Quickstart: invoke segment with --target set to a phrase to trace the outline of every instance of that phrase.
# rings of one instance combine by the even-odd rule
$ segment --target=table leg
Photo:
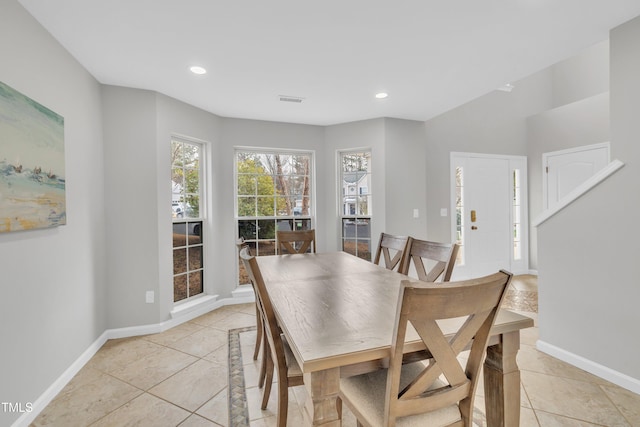
[[[304,382],[307,393],[306,401],[303,412],[305,426],[341,427],[341,417],[338,412],[337,403],[337,399],[339,390],[340,372],[339,367],[327,370],[309,373],[304,373]]]
[[[520,372],[515,359],[520,346],[520,339],[519,330],[500,335],[500,343],[487,347],[487,355],[484,366],[484,382],[487,426],[504,427],[518,426],[520,417]]]

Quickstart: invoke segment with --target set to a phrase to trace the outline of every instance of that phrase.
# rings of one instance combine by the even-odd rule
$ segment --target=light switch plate
[[[441,208],[440,210],[440,214],[443,218],[444,217],[448,216],[448,212],[447,208]]]

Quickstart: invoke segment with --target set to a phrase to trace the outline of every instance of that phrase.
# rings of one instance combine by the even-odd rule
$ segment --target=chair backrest
[[[410,265],[412,260],[417,273],[419,280],[430,282],[434,282],[442,275],[442,281],[447,282],[450,280],[455,263],[459,246],[456,244],[442,243],[416,239],[410,237],[402,264],[399,273],[408,274]],[[428,272],[426,269],[425,264],[425,260],[434,264]]]
[[[239,254],[240,250],[246,247],[249,251],[249,254],[251,254],[251,246],[245,241],[243,237],[240,237],[240,238],[236,240],[236,245]]]
[[[314,253],[316,252],[315,236],[315,232],[314,228],[309,230],[301,230],[291,231],[279,230],[276,234],[276,241],[277,253],[288,253],[292,254],[299,253],[305,253],[309,250]]]
[[[248,247],[245,247],[240,250],[240,257],[249,277],[255,293],[257,303],[262,316],[270,351],[279,376],[283,374],[286,379],[287,368],[283,343],[280,334],[279,329],[271,301],[266,289],[263,278],[256,260],[250,253]]]
[[[239,252],[243,247],[248,247],[247,243],[245,242],[243,237],[240,237],[240,238],[236,240],[236,246],[238,249]]]
[[[384,258],[384,267],[390,270],[394,270],[397,266],[399,271],[403,268],[402,263],[404,259],[404,254],[409,241],[409,236],[396,236],[382,232],[380,237],[378,246],[374,260],[374,264],[380,265],[381,258]]]
[[[438,284],[404,280],[400,291],[387,378],[387,392],[385,402],[385,420],[432,411],[455,404],[459,406],[464,426],[472,426],[473,401],[480,371],[485,354],[490,332],[512,276],[509,272],[501,271],[490,276],[464,281]],[[424,342],[431,358],[418,375],[412,378],[406,387],[400,391],[400,379],[406,331],[410,322]],[[454,334],[445,336],[437,323],[446,319],[461,326]],[[466,363],[459,361],[457,357],[471,342],[471,350]]]

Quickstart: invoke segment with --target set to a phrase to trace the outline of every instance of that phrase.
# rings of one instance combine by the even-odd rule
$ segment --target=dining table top
[[[262,256],[256,258],[280,325],[303,372],[311,372],[361,363],[388,357],[392,339],[400,286],[403,280],[418,280],[374,264],[344,252]],[[492,329],[492,336],[515,331],[533,326],[533,319],[502,308]],[[424,349],[424,345],[414,330],[408,332],[405,351],[410,352]],[[444,333],[457,331],[463,319],[449,319],[438,323]]]

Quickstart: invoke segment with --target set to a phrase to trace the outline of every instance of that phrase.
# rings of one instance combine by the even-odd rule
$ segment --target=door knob
[[[477,226],[471,226],[471,230],[477,230]]]

